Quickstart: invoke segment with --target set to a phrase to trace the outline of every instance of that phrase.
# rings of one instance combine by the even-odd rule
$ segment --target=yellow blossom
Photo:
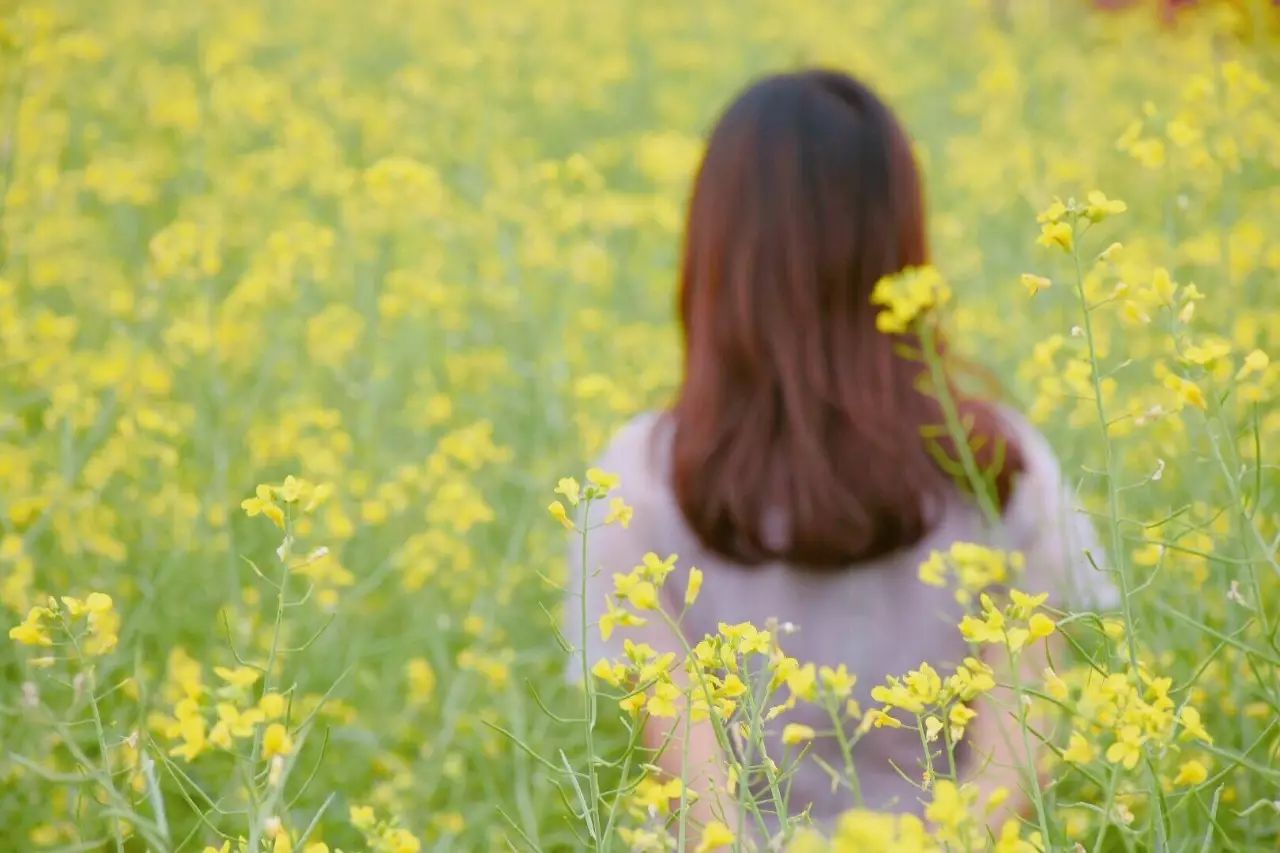
[[[604,525],[612,524],[616,523],[625,529],[629,527],[634,514],[634,509],[621,498],[616,497],[610,499],[609,510],[604,519]]]
[[[1124,212],[1128,209],[1125,202],[1115,199],[1109,199],[1102,191],[1094,190],[1088,193],[1087,198],[1088,204],[1085,210],[1085,216],[1093,222],[1098,222],[1110,216]]]
[[[717,820],[713,820],[704,827],[698,844],[694,853],[709,853],[709,851],[719,850],[730,846],[736,838],[727,825]]]
[[[1030,296],[1034,296],[1041,291],[1047,289],[1052,285],[1052,281],[1046,277],[1030,273],[1023,273],[1020,277],[1020,281]]]
[[[1048,247],[1057,247],[1069,252],[1073,247],[1074,242],[1072,226],[1066,222],[1047,222],[1042,227],[1041,233],[1037,241],[1040,245]]]
[[[283,724],[277,722],[269,724],[263,734],[262,742],[263,756],[268,760],[276,756],[290,755],[294,748],[293,740],[287,729]]]
[[[604,471],[598,468],[590,468],[586,473],[587,480],[593,485],[606,492],[616,489],[620,486],[620,477],[616,474]]]
[[[796,745],[808,742],[814,738],[816,732],[813,728],[803,724],[795,723],[788,723],[784,728],[781,737],[783,743],[789,745]]]
[[[215,674],[232,686],[238,688],[246,688],[252,686],[260,678],[261,673],[258,669],[247,666],[239,666],[234,668],[218,666],[214,668]]]
[[[575,529],[574,522],[570,519],[564,506],[558,501],[554,501],[549,504],[547,508],[552,517],[568,530]]]
[[[1207,779],[1208,771],[1200,761],[1193,759],[1180,764],[1178,772],[1173,781],[1175,785],[1184,785],[1193,786],[1201,784]]]
[[[1067,748],[1063,751],[1062,758],[1066,761],[1078,764],[1086,764],[1094,760],[1096,756],[1096,751],[1093,745],[1085,736],[1078,732],[1072,732]]]
[[[691,567],[689,571],[686,589],[684,597],[684,602],[685,606],[692,605],[696,600],[702,587],[703,575],[702,571],[695,567]]]
[[[560,478],[554,491],[556,493],[564,496],[571,506],[575,506],[579,503],[581,491],[581,487],[576,479],[572,477]]]
[[[1213,744],[1213,738],[1202,725],[1199,710],[1189,705],[1184,705],[1178,715],[1178,720],[1184,728],[1181,735],[1182,739],[1196,739],[1208,744]]]

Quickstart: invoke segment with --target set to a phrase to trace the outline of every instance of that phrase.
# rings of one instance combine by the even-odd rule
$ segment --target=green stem
[[[87,664],[78,639],[59,609],[59,618],[75,652],[77,660],[86,679],[86,690],[103,767],[103,784],[112,798],[118,801],[124,801],[111,780],[110,755],[106,740],[105,731],[96,697],[96,682],[93,665]],[[117,853],[124,853],[124,841],[118,816],[111,819],[113,837]]]
[[[1006,634],[1005,647],[1017,700],[1019,731],[1026,762],[1027,780],[1035,807],[1038,821],[1044,842],[1048,844],[1051,838],[1048,826],[1048,815],[1036,770],[1035,754],[1028,736],[1027,714],[1028,702],[1019,667],[1018,656],[1009,645]]]
[[[1082,312],[1083,324],[1090,363],[1090,369],[1097,418],[1102,430],[1104,453],[1104,474],[1107,485],[1108,510],[1108,527],[1110,532],[1112,555],[1120,585],[1122,609],[1126,626],[1126,644],[1130,665],[1136,673],[1138,665],[1133,615],[1130,597],[1130,585],[1126,570],[1127,563],[1122,534],[1119,523],[1120,514],[1118,490],[1116,486],[1115,462],[1101,385],[1099,364],[1090,308],[1084,288],[1083,275],[1079,255],[1078,243],[1073,239],[1072,250],[1076,279],[1076,288]]]
[[[838,709],[838,698],[833,695],[827,695],[824,704],[832,721],[835,735],[840,747],[845,766],[845,772],[853,794],[856,807],[862,808],[865,804],[852,754],[852,745],[847,736],[843,723],[839,718]]]
[[[1001,517],[1001,512],[979,467],[971,445],[968,433],[960,416],[959,409],[938,349],[934,327],[927,321],[920,324],[920,336],[923,353],[938,402],[942,408],[946,429],[954,444],[971,490],[989,523],[997,525]]]
[[[588,549],[587,526],[585,520],[580,533],[581,546],[580,551],[581,566],[580,589],[580,625],[579,648],[584,696],[584,735],[588,766],[588,788],[590,800],[583,818],[587,821],[588,834],[595,840],[596,850],[603,849],[604,840],[601,836],[599,821],[599,805],[600,795],[595,753],[594,730],[597,720],[597,702],[587,654],[588,638],[588,579],[589,565],[587,561]],[[583,518],[589,520],[592,500],[589,496],[584,503]]]
[[[285,509],[284,540],[281,552],[281,578],[277,588],[277,603],[270,646],[264,671],[259,699],[271,689],[274,667],[279,654],[290,571],[291,548],[293,540],[292,507],[287,503]],[[261,801],[256,780],[256,771],[262,748],[263,728],[258,725],[255,729],[249,762],[245,772],[245,784],[252,808],[249,831],[249,850],[257,850],[262,826],[262,815],[258,807]]]

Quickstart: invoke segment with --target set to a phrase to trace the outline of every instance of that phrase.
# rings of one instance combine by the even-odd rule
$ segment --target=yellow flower
[[[232,703],[222,702],[217,704],[218,725],[225,726],[227,733],[236,738],[246,738],[253,734],[254,726],[265,719],[265,714],[262,710],[255,708],[241,712]]]
[[[889,727],[890,728],[902,728],[903,723],[882,709],[873,709],[868,713],[864,719],[864,725],[868,724],[875,728]]]
[[[692,605],[696,600],[699,594],[702,584],[703,578],[703,574],[701,570],[695,567],[690,567],[684,599],[684,604],[687,606]]]
[[[9,638],[22,645],[43,646],[49,646],[53,644],[53,640],[43,625],[43,620],[54,614],[46,607],[36,606],[31,608],[23,622],[11,628],[8,633]]]
[[[1069,253],[1073,247],[1073,231],[1071,225],[1065,222],[1046,222],[1042,227],[1040,236],[1036,242],[1047,247],[1058,247]]]
[[[572,477],[560,478],[554,491],[556,493],[564,496],[571,506],[575,506],[579,503],[580,499],[581,488],[577,480]]]
[[[1111,260],[1123,250],[1123,244],[1119,242],[1113,242],[1098,255],[1098,260],[1106,262]]]
[[[89,594],[84,604],[88,617],[88,636],[83,645],[84,654],[93,656],[106,654],[114,649],[118,639],[117,634],[120,624],[120,618],[113,608],[113,602],[110,596],[99,592]]]
[[[617,523],[624,528],[628,528],[634,514],[634,509],[629,505],[620,497],[615,497],[610,499],[609,511],[603,520],[606,525],[610,524]]]
[[[617,607],[610,596],[606,596],[606,612],[600,616],[598,625],[602,640],[608,641],[615,627],[641,626],[647,623],[645,619],[623,608]]]
[[[622,664],[611,661],[606,658],[600,658],[593,666],[591,672],[598,679],[614,687],[618,687],[622,684],[628,669]]]
[[[1028,629],[1030,636],[1033,640],[1043,638],[1052,634],[1055,630],[1056,626],[1053,620],[1041,613],[1037,613],[1032,615],[1028,623]]]
[[[1108,762],[1122,765],[1127,769],[1134,769],[1142,754],[1142,746],[1146,739],[1138,725],[1127,725],[1122,727],[1117,734],[1115,742],[1107,750],[1105,756]]]
[[[389,829],[381,840],[380,848],[390,853],[417,853],[421,848],[421,841],[408,830],[397,827]]]
[[[1202,391],[1195,382],[1172,373],[1165,377],[1164,383],[1166,387],[1175,392],[1180,402],[1203,410],[1207,410],[1207,401]]]
[[[1020,277],[1020,282],[1027,290],[1029,296],[1034,296],[1039,292],[1052,286],[1052,281],[1046,277],[1030,273],[1023,273]]]
[[[943,554],[934,550],[930,555],[918,568],[918,577],[924,584],[936,587],[943,587],[946,583],[946,576],[947,564]]]
[[[308,484],[304,481],[292,475],[288,475],[277,491],[278,496],[287,503],[293,503],[298,501]]]
[[[967,706],[957,702],[950,709],[948,713],[949,734],[953,742],[957,742],[961,739],[968,724],[977,716],[977,712]]]
[[[809,741],[813,739],[815,735],[815,730],[811,727],[803,724],[795,723],[791,723],[784,726],[781,738],[783,743],[787,745],[798,745]]]
[[[895,334],[905,333],[919,316],[935,307],[945,305],[951,299],[951,289],[935,266],[908,267],[895,274],[881,278],[873,288],[871,302],[875,305],[883,306],[876,318],[877,329],[884,333]]]
[[[1253,373],[1260,373],[1266,370],[1270,363],[1269,356],[1263,351],[1259,349],[1255,349],[1246,356],[1240,369],[1237,373],[1235,378],[1238,380],[1242,379]]]
[[[1189,705],[1185,705],[1181,710],[1178,716],[1178,720],[1182,724],[1183,730],[1181,735],[1182,739],[1197,739],[1208,744],[1213,744],[1213,738],[1202,725],[1200,713],[1197,709]]]
[[[1125,212],[1127,208],[1126,202],[1116,199],[1108,199],[1104,193],[1098,190],[1093,190],[1087,194],[1088,205],[1085,210],[1085,216],[1093,222],[1098,222],[1110,216]]]
[[[730,698],[730,699],[739,697],[747,691],[747,686],[736,673],[728,673],[715,691],[718,697]]]
[[[962,637],[969,642],[999,644],[1005,641],[1004,623],[1003,616],[999,611],[990,611],[983,620],[968,614],[963,617],[959,627]]]
[[[1055,198],[1048,206],[1037,214],[1037,223],[1057,223],[1065,217],[1068,211],[1066,206],[1060,199]]]
[[[645,706],[647,711],[655,717],[672,718],[676,717],[678,712],[676,702],[682,695],[678,687],[672,682],[668,680],[661,680],[654,687],[653,692],[647,701]]]
[[[193,761],[207,746],[206,725],[204,719],[197,714],[185,716],[180,715],[177,727],[177,733],[183,742],[170,750],[170,754],[181,757],[188,762]]]
[[[800,666],[794,659],[786,658],[790,662],[782,676],[790,692],[798,698],[807,701],[813,701],[816,696],[816,686],[817,676],[815,664],[809,663]]]
[[[924,719],[924,725],[927,742],[934,742],[944,727],[942,722],[936,716],[930,715]]]
[[[643,556],[641,564],[634,569],[646,577],[655,584],[661,585],[669,573],[674,570],[677,556],[672,554],[665,558],[659,558],[654,552],[648,552]]]
[[[1072,732],[1067,748],[1063,751],[1062,758],[1066,761],[1077,764],[1086,764],[1094,760],[1096,756],[1096,751],[1092,743],[1083,735],[1078,732]]]
[[[303,511],[308,513],[311,512],[319,506],[333,494],[334,488],[333,483],[321,483],[312,487],[306,502],[303,507]]]
[[[619,701],[619,707],[628,713],[633,716],[637,716],[646,703],[646,695],[642,692],[638,691],[620,700]]]
[[[286,710],[287,702],[283,695],[274,691],[269,691],[263,695],[259,701],[258,707],[268,721],[277,719],[283,716]]]
[[[265,516],[279,527],[284,528],[284,512],[274,503],[272,487],[265,485],[258,485],[256,489],[256,493],[254,497],[246,499],[241,502],[241,507],[249,518],[261,514]]]
[[[374,827],[376,820],[373,808],[370,806],[362,806],[352,805],[349,809],[349,820],[353,827],[363,832],[366,832]]]
[[[657,609],[658,603],[656,588],[653,583],[644,579],[637,571],[629,574],[614,574],[614,581],[615,592],[619,598],[628,602],[638,609],[643,610],[650,610]]]
[[[70,596],[62,596],[60,600],[66,609],[68,614],[71,618],[75,618],[87,612],[87,607],[83,601],[78,598]]]
[[[856,675],[851,675],[848,671],[846,665],[842,663],[834,669],[827,666],[821,666],[818,670],[819,679],[825,688],[838,698],[844,698],[850,695],[857,680]]]
[[[1012,615],[1018,618],[1023,618],[1042,605],[1048,598],[1048,593],[1041,593],[1033,595],[1027,594],[1016,588],[1010,588],[1009,593],[1010,601],[1014,609]]]
[[[264,732],[262,741],[263,757],[268,760],[276,756],[282,756],[290,754],[294,748],[293,740],[286,727],[282,724],[277,722],[269,725]]]
[[[574,522],[570,519],[564,506],[558,501],[554,501],[549,504],[547,508],[552,517],[568,530],[575,529]]]
[[[1174,785],[1199,785],[1207,779],[1208,773],[1207,769],[1200,761],[1193,759],[1182,763],[1173,781]]]
[[[694,853],[707,853],[730,846],[735,841],[735,836],[723,822],[714,819],[704,827],[699,843]]]
[[[238,688],[247,688],[257,682],[261,674],[259,670],[246,666],[239,666],[234,669],[217,665],[214,669],[215,674],[232,686]]]
[[[926,807],[925,817],[947,830],[954,830],[969,820],[969,802],[974,791],[967,786],[959,786],[950,780],[942,779],[936,783],[932,802]]]
[[[1151,293],[1160,304],[1171,305],[1178,286],[1172,279],[1167,269],[1160,267],[1153,271],[1151,287]]]
[[[616,474],[604,471],[598,468],[590,468],[586,473],[587,480],[593,485],[607,492],[615,489],[620,486],[620,477]]]
[[[1046,692],[1056,700],[1063,701],[1068,698],[1069,692],[1068,686],[1064,680],[1060,677],[1050,668],[1046,667],[1043,672]]]
[[[1041,845],[1022,840],[1020,836],[1021,825],[1019,819],[1010,818],[1003,822],[997,839],[993,848],[993,853],[1036,853],[1045,848]]]

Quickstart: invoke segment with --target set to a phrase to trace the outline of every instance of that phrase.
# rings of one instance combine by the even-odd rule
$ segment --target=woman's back
[[[599,620],[616,573],[628,573],[650,552],[679,555],[680,574],[665,581],[662,606],[673,619],[682,613],[683,574],[694,565],[704,573],[704,592],[682,617],[684,638],[694,644],[726,622],[780,626],[782,651],[801,662],[846,668],[859,678],[854,697],[868,708],[871,688],[926,663],[942,671],[961,663],[970,652],[956,627],[962,616],[952,592],[920,582],[917,568],[933,552],[964,540],[1024,552],[1027,569],[1018,586],[1063,602],[1103,578],[1087,569],[1088,526],[1071,514],[1056,463],[1045,441],[1016,414],[959,391],[935,311],[946,285],[929,263],[922,188],[909,138],[888,107],[863,85],[843,74],[817,70],[770,76],[747,88],[717,121],[695,180],[681,265],[679,307],[685,343],[683,380],[668,413],[640,417],[619,434],[598,465],[621,476],[621,496],[635,507],[633,525],[591,527],[587,566],[577,565],[577,582],[586,582],[586,619]],[[918,731],[884,726],[858,741],[853,758],[864,801],[875,808],[916,812],[921,754]],[[770,758],[782,760],[781,732],[786,722],[808,723],[818,735],[790,783],[792,815],[809,806],[824,820],[857,800],[824,769],[845,767],[829,721],[802,703],[769,723]],[[722,735],[709,727],[649,719],[642,734],[666,772],[685,773],[678,758],[688,750],[723,768]],[[681,693],[680,645],[658,617],[629,630],[633,639],[676,654],[671,671],[656,675],[667,694]],[[621,654],[624,630],[602,644],[595,629],[586,631],[590,659]],[[572,602],[567,637],[582,638],[582,601]],[[659,752],[668,735],[683,739],[679,752]],[[724,786],[724,772],[709,779],[711,789]]]
[[[587,591],[589,620],[599,619],[615,573],[625,573],[642,561],[645,552],[679,556],[677,569],[664,586],[663,608],[674,617],[679,615],[689,567],[702,570],[704,591],[685,613],[680,627],[691,645],[724,623],[776,624],[782,632],[781,646],[788,655],[819,666],[844,667],[858,678],[852,695],[864,709],[871,707],[870,688],[927,662],[941,672],[955,667],[971,652],[956,626],[964,613],[951,590],[923,584],[917,570],[932,552],[964,540],[1022,551],[1026,557],[1025,575],[1016,585],[1030,592],[1049,592],[1051,605],[1085,601],[1106,607],[1114,594],[1103,574],[1089,567],[1084,551],[1099,553],[1087,519],[1073,511],[1052,453],[1041,435],[1010,410],[999,411],[1024,453],[1025,467],[1014,488],[1002,524],[992,530],[973,500],[958,489],[942,500],[935,524],[917,544],[841,569],[816,571],[781,562],[743,566],[705,547],[684,519],[671,487],[671,418],[654,412],[640,416],[619,432],[597,464],[621,478],[619,493],[636,511],[630,528],[598,527],[589,534]],[[920,777],[921,743],[914,729],[878,729],[858,743],[853,754],[866,806],[893,811],[920,811],[919,789],[901,775]],[[819,761],[831,767],[844,766],[839,744],[834,737],[817,737],[793,779],[789,809],[795,814],[811,803],[814,820],[826,821],[853,804],[847,791],[836,788]],[[587,631],[589,660],[621,656],[623,639],[647,642],[658,651],[679,651],[678,640],[655,618],[642,628],[619,628],[606,643],[592,624]],[[821,707],[802,703],[779,718],[766,737],[770,756],[780,760],[786,749],[779,739],[785,723],[805,723],[819,732],[833,728],[830,718]],[[567,607],[566,636],[573,640],[582,634],[577,599]],[[574,596],[582,580],[580,551],[574,549],[569,589]]]

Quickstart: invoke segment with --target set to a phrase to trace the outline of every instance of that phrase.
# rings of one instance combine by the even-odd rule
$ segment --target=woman
[[[1088,567],[1083,551],[1094,547],[1086,521],[1071,513],[1055,460],[1045,440],[1014,412],[971,398],[959,403],[978,462],[991,472],[1000,519],[989,525],[974,496],[943,470],[921,435],[944,422],[938,401],[920,388],[921,363],[903,351],[921,345],[915,335],[891,336],[877,331],[871,292],[879,278],[928,262],[920,182],[907,137],[889,110],[866,87],[838,72],[808,71],[771,77],[752,86],[728,108],[712,134],[692,194],[683,259],[680,304],[685,346],[684,382],[670,411],[640,416],[618,434],[597,465],[621,476],[621,494],[636,510],[630,528],[598,527],[588,539],[588,608],[599,615],[614,571],[627,572],[649,550],[703,570],[703,592],[681,623],[690,643],[716,631],[718,622],[794,623],[782,647],[800,661],[846,667],[860,678],[854,695],[867,707],[871,687],[926,661],[942,671],[971,653],[955,626],[962,616],[950,592],[922,585],[916,570],[929,554],[960,540],[992,543],[1026,553],[1025,590],[1050,592],[1058,605],[1091,591],[1094,604],[1111,596],[1102,575]],[[919,812],[922,794],[897,771],[920,778],[921,744],[912,730],[880,729],[867,734],[853,753],[867,807]],[[1017,764],[1000,712],[981,713],[970,729],[961,772],[983,766],[983,783],[1018,788]],[[847,789],[833,789],[829,773],[810,759],[794,775],[789,810],[825,823],[854,804]],[[688,750],[696,788],[720,782],[722,759],[711,730],[693,725]],[[589,658],[618,654],[622,635],[675,651],[677,644],[653,618],[643,629],[618,631],[606,645],[592,628]],[[836,739],[818,737],[810,751],[831,767],[843,767]],[[830,729],[824,711],[800,707],[784,718]],[[663,768],[678,775],[682,749],[678,741],[662,755]],[[651,723],[644,737],[654,747],[672,732]],[[565,636],[580,637],[574,600]],[[680,597],[685,582],[675,575],[663,589]],[[773,731],[771,756],[785,752]],[[662,605],[677,615],[681,604],[668,599]]]

